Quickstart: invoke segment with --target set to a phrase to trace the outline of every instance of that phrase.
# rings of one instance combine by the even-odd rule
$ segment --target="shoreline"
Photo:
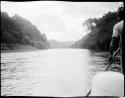
[[[34,47],[31,45],[20,45],[18,44],[14,45],[16,44],[9,45],[12,47],[8,47],[5,43],[2,47],[1,45],[1,53],[5,53],[18,52],[25,52],[32,51],[45,50],[47,48],[40,49],[36,47]]]
[[[11,50],[9,49],[7,50],[1,50],[1,53],[6,53],[19,52],[24,52],[35,51],[42,50],[40,49],[15,49]]]
[[[42,49],[38,49],[38,48],[27,45],[23,46],[19,45],[21,46],[15,47],[12,48],[14,49],[4,48],[6,49],[1,49],[1,53],[5,53],[16,52],[26,52],[31,51],[40,50]]]

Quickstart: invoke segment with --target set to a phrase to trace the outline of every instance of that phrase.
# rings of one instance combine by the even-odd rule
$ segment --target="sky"
[[[15,15],[16,14],[29,20],[33,23],[32,24],[36,25],[37,27],[41,32],[41,33],[45,33],[47,37],[47,39],[51,39],[59,41],[76,41],[80,39],[88,33],[88,32],[85,27],[82,26],[83,22],[87,19],[96,17],[97,18],[101,17],[109,11],[116,11],[118,7],[123,3],[121,2],[75,2],[57,1],[40,1],[22,2],[13,2],[1,1],[1,11],[6,11],[9,15],[11,17]]]

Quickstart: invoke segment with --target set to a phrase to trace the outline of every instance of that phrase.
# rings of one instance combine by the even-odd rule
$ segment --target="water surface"
[[[105,67],[106,63],[105,57],[101,56],[105,53],[100,53],[92,52],[88,50],[84,49],[49,49],[47,50],[34,51],[26,52],[20,52],[2,53],[1,56],[1,95],[12,96],[68,96],[85,96],[91,87],[91,80],[94,74],[98,71],[103,71]]]

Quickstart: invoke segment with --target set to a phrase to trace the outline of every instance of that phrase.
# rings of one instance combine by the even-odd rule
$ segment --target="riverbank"
[[[30,45],[12,45],[8,47],[6,46],[2,47],[4,46],[1,46],[1,53],[5,53],[14,52],[22,52],[27,51],[25,52],[32,51],[41,50],[37,48]]]

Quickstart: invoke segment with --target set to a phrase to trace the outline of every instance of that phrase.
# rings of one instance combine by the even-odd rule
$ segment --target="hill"
[[[1,12],[1,50],[15,49],[17,47],[24,46],[28,46],[32,47],[30,46],[40,49],[44,49],[49,48],[49,43],[48,45],[47,39],[45,34],[41,34],[41,33],[37,28],[36,26],[32,24],[29,20],[23,18],[17,15],[13,16],[14,17],[9,17],[8,13],[4,12]]]
[[[52,40],[48,40],[49,42],[50,48],[71,48],[71,45],[74,44],[74,41],[60,41]]]
[[[111,39],[113,31],[113,26],[118,22],[117,11],[115,12],[109,12],[103,15],[103,17],[99,18],[90,18],[86,20],[83,24],[83,26],[87,26],[87,27],[90,32],[88,34],[78,41],[73,45],[72,46],[72,47],[77,48],[83,48],[95,50],[108,51],[109,51]],[[94,24],[96,25],[93,25]]]

